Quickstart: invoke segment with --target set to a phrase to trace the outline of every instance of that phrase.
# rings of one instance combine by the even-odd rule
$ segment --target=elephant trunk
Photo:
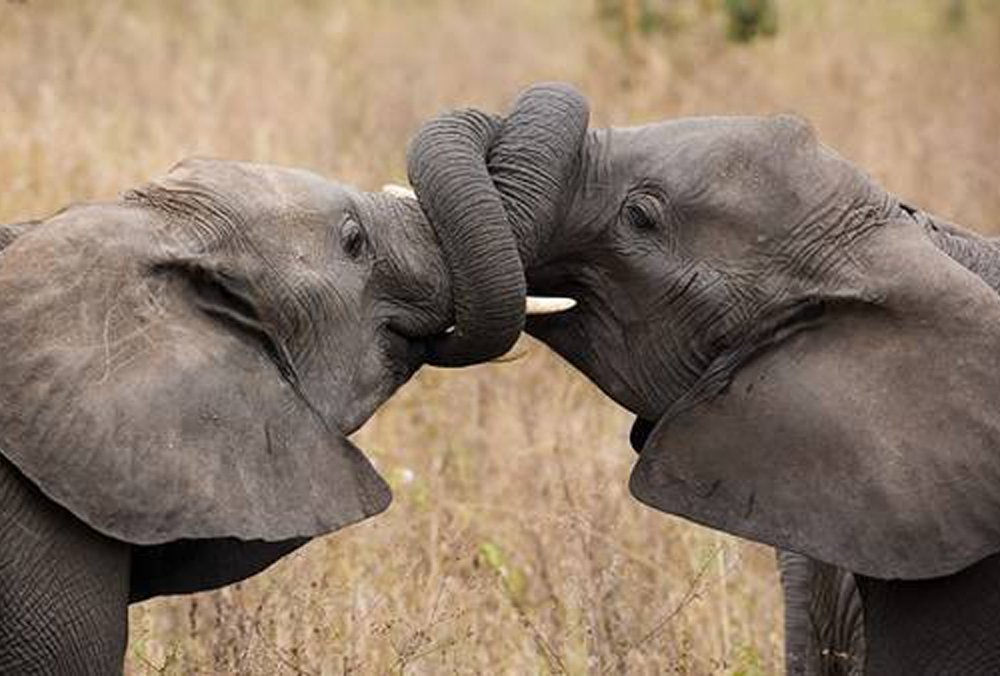
[[[492,359],[509,350],[524,327],[526,285],[522,260],[531,261],[558,220],[569,180],[578,165],[588,120],[587,103],[577,91],[567,85],[549,84],[531,87],[518,98],[509,116],[504,120],[473,110],[453,112],[426,123],[412,142],[409,153],[409,176],[422,206],[435,227],[450,271],[455,309],[455,330],[431,343],[429,362],[441,366],[460,366]]]
[[[575,173],[580,170],[589,119],[589,107],[585,98],[575,88],[563,83],[538,84],[526,90],[519,96],[487,158],[489,173],[503,200],[525,268],[530,267],[546,249],[566,209]]]
[[[428,362],[440,366],[461,366],[498,357],[513,345],[523,327],[526,284],[517,249],[500,197],[491,181],[483,159],[501,126],[500,120],[476,111],[458,111],[435,119],[425,125],[411,144],[408,161],[410,178],[422,207],[437,230],[451,278],[455,313],[455,330],[428,344]]]

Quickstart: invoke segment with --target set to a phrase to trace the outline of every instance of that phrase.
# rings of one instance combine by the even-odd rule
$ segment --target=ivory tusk
[[[576,300],[565,297],[550,297],[528,296],[526,300],[526,315],[540,315],[560,313],[571,309],[577,305]]]
[[[385,184],[382,188],[382,192],[398,198],[412,199],[415,200],[417,199],[414,191],[410,187],[397,184]]]
[[[568,297],[555,297],[527,296],[526,301],[526,315],[542,315],[559,313],[571,309],[577,305],[576,300]],[[523,355],[527,351],[520,351],[515,357],[508,358],[515,350],[513,347],[512,350],[499,358],[497,360],[508,361],[518,358]],[[453,325],[446,328],[444,334],[451,334],[457,328]]]

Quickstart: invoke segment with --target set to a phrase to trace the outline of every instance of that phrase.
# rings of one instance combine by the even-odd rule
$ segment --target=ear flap
[[[298,390],[294,370],[258,312],[246,282],[208,261],[195,259],[165,230],[162,213],[127,204],[74,207],[39,225],[1,260],[0,275],[0,451],[49,496],[99,531],[134,544],[157,544],[184,538],[226,538],[275,541],[327,533],[386,509],[390,501],[389,489],[361,453],[339,430],[331,428]]]
[[[738,371],[727,389],[712,400],[663,418],[649,435],[631,478],[632,494],[649,505],[731,533],[799,552],[853,571],[880,578],[924,578],[950,574],[1000,549],[1000,298],[990,287],[935,247],[916,223],[896,222],[879,229],[854,255],[858,276],[833,296],[872,299],[856,305],[832,306],[819,327],[795,335],[758,355]]]

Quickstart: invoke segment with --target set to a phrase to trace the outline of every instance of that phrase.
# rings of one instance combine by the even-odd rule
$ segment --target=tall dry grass
[[[473,104],[496,110],[530,81],[559,78],[577,82],[592,98],[595,123],[628,124],[678,115],[796,111],[811,119],[825,141],[872,171],[885,185],[934,211],[984,231],[1000,225],[1000,13],[992,0],[968,0],[965,26],[944,26],[946,0],[783,0],[777,38],[740,47],[725,42],[722,16],[706,1],[660,0],[672,19],[662,33],[621,32],[597,19],[594,5],[576,0],[473,2],[453,0],[138,3],[137,1],[0,3],[0,220],[44,215],[73,200],[110,198],[193,154],[301,165],[368,189],[404,177],[404,145],[422,120],[450,106]],[[763,674],[781,671],[781,606],[771,551],[642,508],[627,494],[629,417],[537,344],[523,361],[452,372],[424,370],[357,435],[397,490],[395,506],[385,515],[313,543],[257,578],[218,592],[151,602],[132,608],[129,673],[607,673]]]

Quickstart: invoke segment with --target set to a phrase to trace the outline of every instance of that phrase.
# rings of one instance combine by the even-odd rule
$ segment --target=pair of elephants
[[[629,485],[634,496],[652,507],[779,548],[786,599],[788,666],[792,673],[1000,673],[1000,422],[1000,247],[904,203],[818,141],[807,124],[794,117],[683,119],[639,127],[589,130],[587,101],[567,84],[542,84],[524,91],[504,117],[463,109],[427,122],[410,146],[409,175],[417,197],[361,193],[306,172],[233,162],[191,160],[113,203],[75,205],[45,220],[0,228],[0,672],[105,673],[120,670],[127,634],[127,604],[154,596],[215,588],[255,574],[308,540],[385,510],[391,493],[348,436],[423,363],[455,367],[489,360],[507,351],[523,330],[542,340],[638,417],[630,438],[639,455]],[[526,317],[527,293],[576,299],[569,312]]]

